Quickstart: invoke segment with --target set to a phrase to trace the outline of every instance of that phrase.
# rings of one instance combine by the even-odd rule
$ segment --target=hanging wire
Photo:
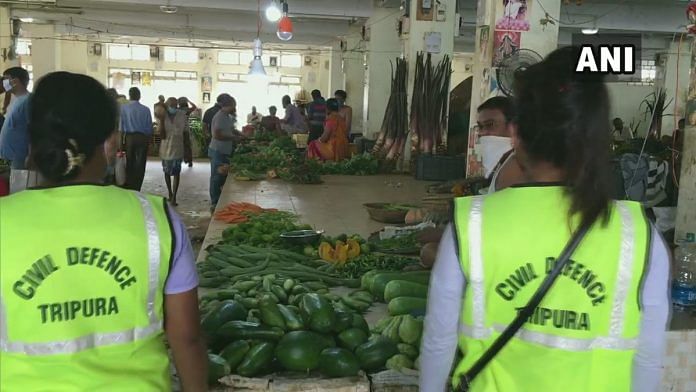
[[[261,0],[257,0],[257,38],[260,38],[261,26]]]

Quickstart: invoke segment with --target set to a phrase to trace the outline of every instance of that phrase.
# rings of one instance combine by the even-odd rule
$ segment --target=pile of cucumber
[[[359,279],[343,279],[319,269],[327,264],[321,261],[314,261],[307,257],[288,250],[259,248],[247,245],[231,245],[219,244],[209,249],[206,260],[197,264],[200,279],[199,286],[207,288],[232,288],[237,282],[250,280],[261,274],[269,275],[273,274],[287,278],[300,279],[307,281],[318,281],[330,286],[360,287]]]
[[[373,333],[381,335],[397,345],[398,353],[388,359],[386,363],[386,368],[391,370],[414,369],[418,369],[418,362],[420,343],[422,338],[423,328],[423,317],[417,317],[407,314],[408,315],[391,316],[380,320],[372,331]]]

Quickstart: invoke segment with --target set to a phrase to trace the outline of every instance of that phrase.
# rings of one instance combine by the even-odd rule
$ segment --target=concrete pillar
[[[506,11],[502,1],[498,0],[480,0],[477,14],[476,51],[474,55],[472,100],[470,120],[472,127],[475,123],[478,106],[496,93],[491,91],[491,81],[496,79],[496,71],[494,60],[497,27],[500,28],[498,34],[510,30],[510,25],[506,26],[500,23]],[[561,0],[555,0],[543,1],[543,9],[539,2],[531,0],[516,0],[526,4],[527,9],[524,17],[517,20],[526,19],[526,23],[515,24],[513,28],[521,30],[510,34],[521,49],[532,49],[544,57],[558,47],[558,25],[543,24],[539,21],[545,18],[547,12],[551,18],[559,19],[560,13]],[[470,135],[467,169],[467,177],[481,176],[483,171],[477,151],[477,145],[473,144],[476,139],[475,135]]]
[[[677,211],[675,239],[696,242],[696,38],[691,38],[689,43],[691,58],[690,71],[686,109],[686,125],[684,135],[684,139],[682,157],[682,166]]]
[[[361,26],[355,25],[350,30],[350,34],[345,37],[346,44],[346,51],[342,53],[342,65],[345,76],[345,90],[348,96],[347,104],[353,108],[352,129],[352,133],[362,133],[364,129],[363,108],[364,110],[365,84],[365,61],[364,44],[362,41]],[[331,97],[334,94],[326,94]]]
[[[4,50],[7,55],[12,42],[11,37],[11,24],[9,8],[6,6],[2,6],[0,9],[0,51]],[[0,67],[2,70],[6,69],[10,67],[19,65],[18,60],[11,60],[6,57],[0,56]]]
[[[52,38],[56,33],[53,25],[34,25],[31,30],[32,46],[32,57],[34,80],[36,81],[46,74],[62,69],[61,64],[61,52],[62,48],[61,41]],[[86,46],[85,51],[80,54],[80,57],[87,57]]]
[[[666,107],[665,114],[674,117],[667,117],[663,119],[662,126],[662,135],[671,135],[677,127],[677,121],[685,116],[686,110],[687,90],[689,86],[689,74],[691,63],[690,39],[684,35],[681,45],[678,41],[670,44],[668,52],[661,56],[666,56],[666,61],[663,68],[664,74],[664,87],[666,91],[667,100],[673,101]]]
[[[402,43],[398,35],[397,26],[400,14],[391,8],[375,8],[374,13],[366,23],[369,27],[367,82],[367,105],[366,126],[363,133],[367,138],[375,139],[380,131],[391,88],[391,75],[392,69],[390,62],[394,64],[396,59],[403,54]]]
[[[333,93],[337,90],[341,89],[345,89],[345,75],[343,71],[343,63],[340,42],[337,42],[332,45],[330,52],[327,53],[326,58],[329,62],[328,77],[328,90],[323,94],[327,97],[333,97]]]

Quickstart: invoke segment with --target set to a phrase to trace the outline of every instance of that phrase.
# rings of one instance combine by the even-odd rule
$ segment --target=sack
[[[124,186],[126,182],[126,156],[124,151],[118,151],[116,155],[115,166],[114,173],[115,171],[115,181],[116,185],[120,186]]]
[[[39,172],[30,170],[11,170],[10,177],[10,194],[11,194],[33,187],[38,186],[42,180],[42,178]]]

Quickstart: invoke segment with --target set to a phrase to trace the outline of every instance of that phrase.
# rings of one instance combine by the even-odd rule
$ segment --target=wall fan
[[[528,49],[518,49],[502,59],[499,64],[496,71],[498,86],[505,96],[513,96],[513,86],[516,73],[523,71],[529,67],[543,60],[543,57],[535,51]]]

